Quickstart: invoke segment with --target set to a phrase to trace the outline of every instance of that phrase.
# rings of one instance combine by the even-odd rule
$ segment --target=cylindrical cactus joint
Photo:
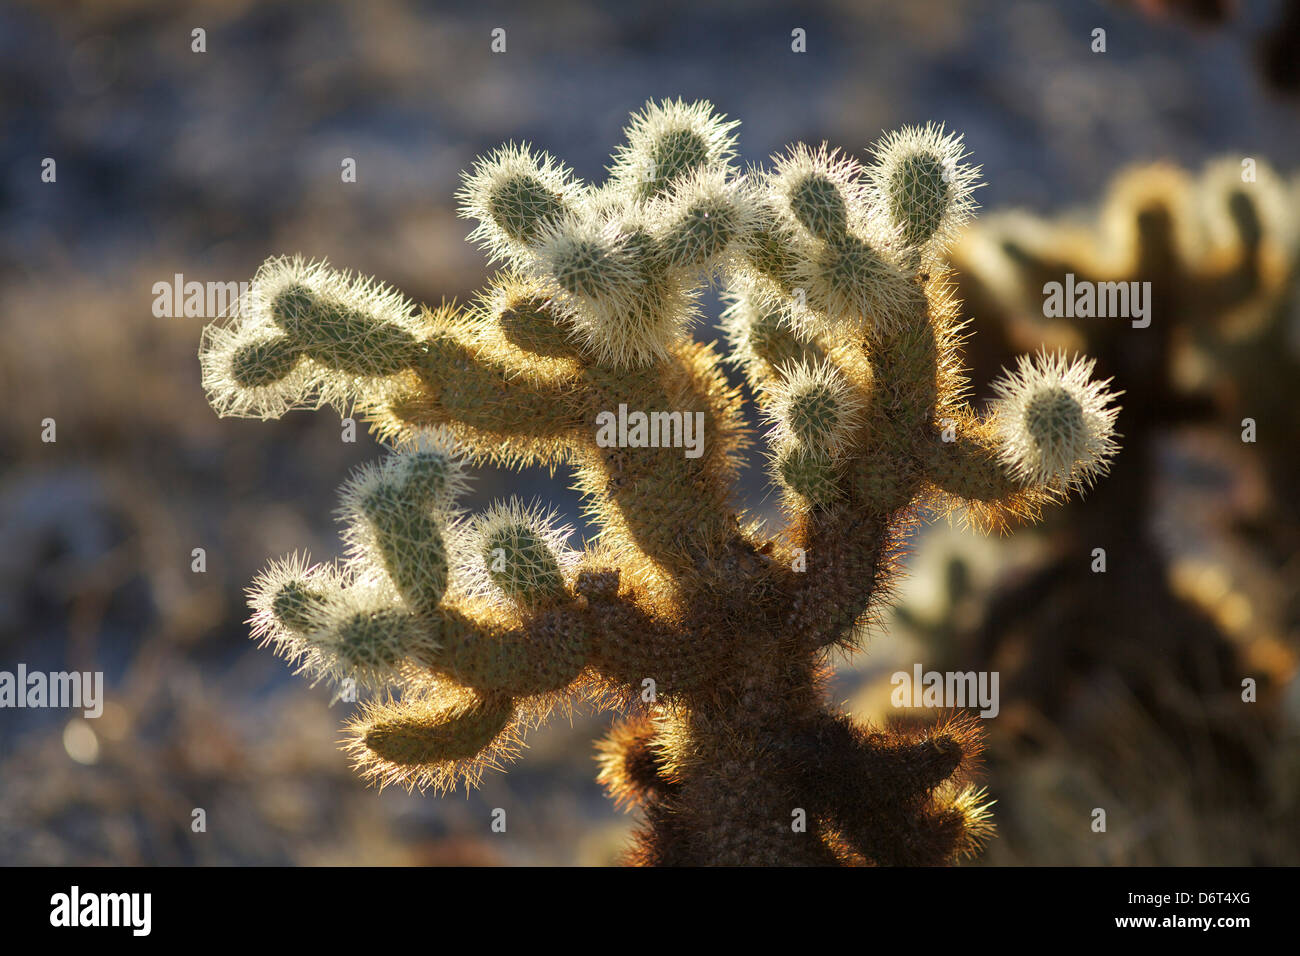
[[[362,503],[363,512],[372,529],[373,555],[378,558],[400,592],[416,611],[429,611],[440,603],[448,582],[448,560],[439,520],[389,487],[375,492]]]
[[[700,170],[725,166],[735,152],[735,139],[732,133],[738,123],[713,112],[712,105],[704,101],[688,104],[679,101],[665,101],[659,104],[648,103],[643,111],[633,115],[626,132],[627,141],[618,154],[612,171],[614,181],[629,190],[632,198],[639,201],[649,200],[668,191],[674,182]]]
[[[381,571],[392,583],[415,613],[433,613],[444,595],[449,579],[448,557],[443,531],[450,512],[446,508],[432,509],[429,501],[412,496],[407,488],[417,488],[436,500],[441,477],[447,473],[436,455],[411,457],[395,452],[379,466],[363,466],[342,489],[340,513],[347,522],[345,536],[350,545],[352,560],[359,569]]]
[[[833,455],[843,448],[852,432],[859,422],[862,403],[839,369],[828,361],[792,363],[781,368],[779,376],[766,387],[770,398],[764,412],[775,424],[774,434],[778,444],[788,442],[806,451],[821,452]]]
[[[733,277],[733,287],[724,294],[729,304],[722,314],[720,326],[724,332],[731,350],[730,361],[744,369],[754,387],[761,388],[781,367],[819,359],[823,351],[796,320],[795,302],[782,294],[771,284],[762,280],[738,281]]]
[[[475,518],[469,538],[477,562],[487,583],[510,601],[520,605],[533,606],[562,597],[565,592],[565,575],[561,560],[569,555],[564,543],[571,529],[557,525],[553,514],[534,506],[524,506],[516,498],[504,503],[498,503]]]
[[[809,304],[817,314],[824,315],[832,327],[841,323],[857,328],[872,325],[883,329],[895,326],[906,313],[904,306],[913,290],[905,274],[873,243],[853,235],[847,235],[835,241],[821,244],[813,250],[802,267],[805,271]]]
[[[346,679],[354,680],[358,687],[374,690],[405,683],[410,673],[422,674],[435,664],[439,646],[427,620],[412,613],[388,581],[373,577],[354,577],[343,587],[329,594],[321,611],[312,613],[313,628],[305,637],[300,667],[317,678],[334,682]]]
[[[889,201],[889,212],[894,219],[902,225],[904,242],[909,245],[923,244],[938,230],[949,207],[947,170],[936,156],[921,154],[904,156],[891,175],[886,195]]]
[[[261,335],[235,348],[230,357],[230,375],[239,387],[251,389],[268,386],[281,380],[293,370],[302,355],[301,349],[289,336],[281,334]]]
[[[835,183],[822,174],[810,172],[791,185],[789,198],[791,210],[800,223],[811,233],[818,238],[828,241],[846,234],[848,212],[844,199]]]
[[[548,273],[562,290],[598,306],[610,303],[622,303],[632,297],[641,281],[636,260],[628,253],[622,232],[612,225],[603,226],[594,222],[572,219],[559,223],[539,241],[538,256]]]
[[[820,348],[812,341],[802,336],[779,310],[766,309],[755,314],[748,330],[747,346],[755,356],[776,367],[820,355]]]
[[[1109,468],[1109,462],[1118,449],[1114,427],[1119,409],[1111,404],[1118,394],[1106,390],[1109,382],[1092,380],[1093,360],[1070,360],[1062,353],[1048,354],[1045,350],[1032,357],[1021,355],[1015,372],[1006,372],[994,385],[996,397],[993,407],[1002,463],[1013,476],[1025,483],[1070,488],[1088,487]]]
[[[945,134],[943,128],[932,124],[922,128],[905,127],[883,138],[874,148],[877,161],[871,172],[874,191],[904,245],[917,248],[933,242],[942,247],[970,217],[974,204],[972,196],[980,169],[962,163],[965,152],[961,136]]]
[[[705,268],[722,256],[734,241],[746,238],[749,230],[749,206],[739,195],[740,190],[719,171],[711,171],[703,175],[694,175],[681,182],[674,192],[663,215],[665,222],[659,233],[659,241],[665,263],[672,268]]]
[[[652,196],[662,191],[676,179],[686,175],[706,165],[709,160],[709,144],[704,135],[692,128],[669,129],[653,140],[650,144],[646,166],[647,174],[642,182],[641,191],[643,196]]]
[[[842,426],[842,410],[836,394],[828,387],[811,387],[791,397],[785,419],[792,435],[803,445],[813,447],[828,447],[839,433]]]
[[[550,230],[537,244],[534,264],[554,287],[555,301],[565,310],[576,340],[599,364],[642,365],[661,359],[680,338],[692,315],[691,285],[665,263],[652,236],[642,227],[619,220],[606,222],[569,218]]]
[[[276,292],[271,298],[269,313],[272,320],[289,336],[296,339],[303,339],[309,334],[314,311],[317,307],[317,296],[305,284],[293,283]]]
[[[344,577],[334,565],[313,565],[306,554],[295,554],[283,559],[273,561],[256,577],[248,591],[248,603],[253,612],[252,637],[273,645],[276,653],[290,661],[300,660],[309,648],[308,637],[325,625],[331,600],[344,588]]]
[[[389,710],[375,708],[367,715],[360,737],[366,748],[378,759],[402,766],[423,765],[473,758],[491,744],[513,716],[513,708],[508,700],[480,701],[471,706],[433,711],[406,706]]]
[[[408,654],[416,634],[416,625],[410,614],[401,609],[389,607],[375,609],[363,607],[337,614],[332,626],[316,635],[315,642],[323,651],[331,652],[337,659],[339,671],[344,675],[383,675],[377,683],[381,686],[390,680]]]
[[[448,518],[456,500],[466,489],[467,483],[463,462],[454,440],[445,430],[438,428],[419,428],[389,456],[388,467],[401,494],[418,507],[431,508]]]
[[[753,267],[772,282],[784,293],[790,294],[797,283],[797,270],[800,258],[791,226],[786,219],[765,196],[757,196],[753,206],[754,224],[748,255]]]
[[[561,592],[564,584],[558,561],[541,536],[532,528],[522,525],[498,528],[491,536],[485,539],[483,559],[493,582],[509,595],[533,604],[536,599],[553,596]]]
[[[836,241],[848,235],[851,222],[863,219],[866,212],[866,194],[862,168],[853,160],[823,146],[815,150],[800,143],[776,159],[776,166],[769,179],[769,187],[779,206],[788,210],[789,215],[815,238],[827,242]]]
[[[532,241],[547,224],[554,221],[567,210],[562,195],[552,189],[536,174],[517,173],[502,178],[492,184],[487,199],[492,220],[512,238],[526,243]]]
[[[250,606],[254,609],[253,634],[275,644],[276,652],[319,679],[338,680],[351,677],[364,687],[379,689],[397,680],[410,659],[427,665],[430,647],[425,630],[401,603],[388,582],[373,578],[358,580],[332,565],[310,566],[306,556],[295,555],[270,565],[255,581],[250,591]]]
[[[369,311],[355,306],[340,298],[314,291],[303,285],[293,285],[278,293],[271,301],[270,317],[299,348],[327,367],[353,374],[369,376],[386,376],[411,366],[419,356],[418,341],[408,330]]]
[[[544,232],[571,212],[581,191],[568,169],[544,152],[536,152],[526,145],[508,145],[478,160],[472,172],[464,173],[464,184],[456,196],[460,201],[459,216],[476,220],[479,224],[470,234],[470,240],[479,244],[493,260],[508,259],[518,262],[527,258],[529,248]]]
[[[780,485],[808,505],[823,507],[830,505],[841,495],[839,466],[833,455],[825,451],[805,449],[791,444],[778,450],[774,460],[776,477]]]
[[[551,302],[551,297],[531,283],[508,277],[496,285],[491,293],[489,308],[506,339],[522,350],[547,357],[573,357],[577,352],[577,346],[572,337],[572,328]]]
[[[286,629],[299,634],[310,633],[320,623],[328,598],[328,591],[306,579],[295,578],[286,581],[274,592],[270,606],[277,622]]]
[[[345,729],[346,751],[352,756],[355,768],[366,778],[382,786],[393,782],[412,788],[449,791],[464,783],[467,788],[476,786],[484,770],[499,766],[518,753],[518,720],[514,703],[509,698],[495,695],[480,696],[459,688],[435,684],[403,695],[400,699],[367,702]]]

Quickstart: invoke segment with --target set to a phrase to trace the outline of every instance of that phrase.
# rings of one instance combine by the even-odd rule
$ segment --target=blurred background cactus
[[[1076,762],[1076,813],[1107,799],[1132,807],[1195,801],[1198,836],[1132,830],[1127,839],[1157,859],[1278,863],[1300,843],[1291,809],[1297,796],[1293,738],[1296,719],[1279,690],[1295,677],[1298,579],[1287,558],[1298,546],[1294,504],[1296,417],[1286,405],[1297,377],[1297,277],[1300,273],[1300,178],[1289,182],[1261,159],[1225,156],[1195,175],[1168,164],[1135,167],[1118,175],[1096,214],[1052,220],[1021,212],[990,216],[965,233],[952,257],[965,313],[980,331],[975,380],[988,382],[1006,357],[1032,347],[1078,348],[1096,356],[1100,372],[1127,384],[1123,454],[1103,488],[1046,524],[1045,554],[993,585],[976,612],[961,608],[969,575],[957,571],[950,604],[921,628],[941,637],[946,660],[1000,670],[1011,704],[994,735],[988,764],[995,779],[1008,761],[1049,760],[1064,740]],[[1150,283],[1142,329],[1094,316],[1044,317],[1045,291],[1066,283]],[[1216,507],[1174,492],[1173,470],[1190,466],[1203,474],[1233,475]],[[1012,786],[1026,805],[1011,847],[1034,839],[1031,806],[1045,807],[1041,794]],[[1103,548],[1107,573],[1095,574],[1076,556]],[[1242,707],[1243,681],[1248,678],[1258,687],[1258,703]],[[1166,769],[1156,776],[1143,769],[1158,751]],[[1106,861],[1080,846],[1081,860]]]
[[[319,566],[296,556],[274,565],[253,586],[254,632],[312,677],[395,693],[366,707],[347,729],[347,747],[368,779],[449,790],[504,760],[528,726],[576,696],[630,712],[601,748],[601,779],[617,801],[640,804],[645,819],[629,859],[646,864],[937,864],[975,853],[991,829],[988,804],[968,780],[982,744],[974,721],[954,720],[918,736],[867,726],[825,706],[826,653],[856,646],[892,581],[900,535],[922,504],[966,512],[982,526],[1001,528],[1094,483],[1116,452],[1114,394],[1092,376],[1092,362],[1041,352],[997,382],[999,401],[983,418],[965,403],[956,306],[942,265],[947,246],[970,216],[977,176],[958,137],[933,127],[903,129],[880,140],[870,167],[826,148],[791,147],[769,171],[735,169],[735,126],[704,102],[660,101],[634,114],[604,185],[585,185],[553,157],[511,144],[479,161],[460,192],[461,214],[478,222],[470,237],[508,267],[469,309],[420,310],[384,286],[294,258],[267,261],[231,320],[208,327],[201,351],[205,387],[218,413],[273,418],[296,406],[356,405],[395,446],[382,463],[362,469],[342,491],[347,560]],[[718,277],[732,290],[726,331],[771,423],[768,448],[789,521],[772,530],[732,502],[747,437],[739,392],[727,384],[717,352],[688,339],[699,290]],[[575,554],[549,515],[510,502],[468,519],[455,509],[462,471],[457,449],[478,461],[571,466],[597,534]]]
[[[456,214],[459,173],[510,136],[564,159],[582,180],[599,182],[629,110],[649,98],[707,99],[746,122],[733,165],[741,172],[794,142],[845,144],[844,158],[871,165],[864,141],[931,117],[958,131],[991,176],[976,194],[984,212],[953,241],[1019,207],[1048,230],[1077,221],[1103,254],[1112,240],[1089,216],[1118,170],[1162,160],[1201,195],[1201,168],[1226,153],[1294,176],[1300,138],[1293,108],[1262,83],[1248,47],[1286,21],[1280,0],[1240,2],[1221,26],[1206,32],[1126,3],[866,0],[733,5],[669,0],[650,6],[444,3],[124,0],[118,3],[9,4],[0,11],[6,99],[0,242],[0,394],[0,667],[103,670],[106,708],[98,720],[47,708],[0,711],[0,861],[42,864],[606,864],[625,848],[640,816],[619,812],[593,777],[592,739],[609,731],[609,712],[581,706],[527,732],[527,754],[459,800],[364,787],[337,748],[338,726],[364,710],[249,641],[244,590],[270,555],[291,555],[330,584],[340,546],[329,515],[348,472],[385,453],[362,426],[352,435],[330,414],[287,414],[271,423],[217,418],[204,397],[194,343],[226,304],[158,311],[156,287],[247,281],[271,251],[290,250],[374,275],[438,317],[444,295],[474,306],[492,276]],[[1294,672],[1294,544],[1288,542],[1287,455],[1278,413],[1300,397],[1281,350],[1263,344],[1229,376],[1224,361],[1249,322],[1180,351],[1176,385],[1212,416],[1155,432],[1154,509],[1121,536],[1110,566],[1151,526],[1175,595],[1206,612],[1262,687],[1255,706],[1224,694],[1204,703],[1167,666],[1145,679],[1133,668],[1158,656],[1129,643],[1124,664],[1054,662],[1066,694],[1060,723],[1003,695],[999,717],[984,720],[986,784],[999,828],[978,861],[1042,864],[1300,861],[1300,843],[1260,807],[1294,808],[1300,708]],[[1003,538],[929,520],[908,531],[889,610],[865,653],[830,657],[825,694],[864,722],[926,733],[946,715],[891,706],[890,674],[916,665],[973,667],[989,600],[1058,555],[1059,532],[1083,521],[1139,464],[1142,381],[1118,380],[1124,448],[1108,478],[1034,527]],[[797,435],[783,409],[802,407],[800,428],[828,442],[866,421],[870,408],[822,404],[828,358],[809,322],[790,331],[770,286],[727,282],[699,295],[690,338],[715,345],[729,385],[741,390],[753,452],[735,497],[777,530],[794,491],[758,462]],[[477,515],[532,514],[571,585],[575,550],[598,530],[570,490],[570,467],[544,465],[559,436],[537,435],[530,466],[464,465],[469,483],[455,500],[483,546]],[[1100,378],[1119,374],[1095,328],[1067,337],[1014,333],[1042,304],[978,301],[961,261],[956,274],[974,408],[1023,353],[1088,353]],[[1244,737],[1263,799],[1204,798],[1185,755],[1223,735]],[[573,345],[519,311],[497,310],[512,344],[561,362]],[[834,499],[835,460],[790,454],[785,465],[801,488]],[[308,378],[329,342],[290,343],[274,324],[263,345]],[[1129,680],[1190,726],[1171,735],[1123,698]],[[519,614],[486,570],[449,583],[449,593],[490,596],[503,614]],[[1200,751],[1201,781],[1226,782],[1242,762],[1217,743],[1219,768]],[[1009,682],[1032,614],[995,645]],[[1296,321],[1295,293],[1278,293],[1278,342]],[[643,757],[634,722],[612,733],[634,763]],[[489,829],[493,808],[519,808],[505,836]],[[1108,733],[1125,747],[1122,761],[1090,747]],[[473,709],[448,683],[439,707]],[[1256,445],[1239,441],[1245,416],[1260,423]],[[1089,827],[1096,806],[1110,810],[1109,833]],[[43,419],[56,419],[58,443],[42,442]],[[1131,331],[1131,346],[1154,341],[1155,327]],[[495,29],[508,32],[508,52],[492,52]],[[57,161],[57,182],[42,181],[46,158]],[[1091,50],[1098,27],[1107,31],[1106,53]],[[739,301],[770,304],[750,320]],[[207,831],[192,829],[194,809],[206,810]]]

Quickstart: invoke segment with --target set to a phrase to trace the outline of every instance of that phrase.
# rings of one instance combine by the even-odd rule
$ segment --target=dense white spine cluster
[[[1096,360],[1076,358],[1071,360],[1062,353],[1049,354],[1044,350],[1034,356],[1020,356],[1016,370],[1007,372],[995,383],[994,413],[1002,460],[1009,471],[1026,484],[1048,485],[1071,490],[1084,490],[1109,469],[1109,461],[1119,450],[1114,426],[1120,409],[1111,403],[1119,394],[1106,389],[1110,382],[1091,379]]]
[[[463,463],[449,437],[441,429],[421,429],[378,463],[361,466],[340,490],[340,516],[346,525],[347,559],[340,564],[312,565],[306,556],[294,555],[270,565],[254,582],[249,594],[254,636],[274,645],[276,652],[316,678],[335,682],[351,677],[359,686],[374,689],[407,682],[418,667],[432,667],[437,645],[430,623],[453,585],[448,552],[459,535],[460,515],[454,500],[465,488]]]
[[[547,291],[581,346],[600,363],[615,366],[646,365],[663,359],[685,336],[696,315],[700,285],[742,257],[751,229],[752,206],[743,180],[729,164],[735,152],[734,127],[705,103],[652,103],[631,119],[625,144],[615,158],[609,182],[598,188],[580,185],[551,158],[524,147],[508,147],[479,162],[460,193],[462,215],[479,221],[470,238]]]
[[[286,257],[270,258],[260,267],[235,313],[224,323],[207,326],[200,347],[202,382],[214,409],[223,416],[271,419],[295,408],[316,408],[329,404],[344,409],[383,380],[416,363],[420,353],[413,303],[400,293],[368,277],[332,270],[325,262]]]
[[[887,134],[873,149],[876,163],[870,168],[871,187],[875,202],[902,246],[924,253],[927,258],[939,255],[971,217],[975,208],[973,193],[978,184],[980,168],[961,162],[967,154],[961,136],[945,133],[943,125],[928,124],[924,127],[905,127]]]
[[[523,610],[562,596],[568,579],[581,559],[581,554],[567,546],[574,528],[561,522],[556,512],[538,503],[526,504],[513,497],[503,502],[497,502],[468,522],[458,550],[465,565],[466,588],[471,594]]]
[[[781,369],[781,374],[767,386],[768,398],[763,411],[773,425],[770,438],[773,445],[793,443],[806,449],[834,455],[844,451],[851,436],[861,421],[864,402],[837,367],[828,360],[793,363]]]
[[[479,159],[472,170],[463,174],[463,186],[456,196],[460,203],[459,215],[476,221],[477,225],[468,238],[487,253],[490,261],[508,261],[519,265],[528,261],[531,245],[545,229],[576,209],[585,192],[569,169],[545,152],[534,151],[528,144],[508,144]]]

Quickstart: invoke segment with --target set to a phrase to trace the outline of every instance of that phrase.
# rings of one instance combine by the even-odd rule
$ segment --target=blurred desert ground
[[[0,711],[0,863],[382,864],[387,863],[603,864],[613,860],[633,819],[614,810],[594,782],[593,745],[610,716],[582,714],[533,734],[524,757],[472,794],[439,798],[363,788],[334,744],[347,709],[247,640],[243,589],[268,558],[305,547],[321,559],[337,553],[334,488],[378,450],[366,435],[344,444],[333,413],[295,413],[271,423],[216,419],[201,393],[196,349],[204,318],[155,318],[151,286],[178,273],[196,281],[244,281],[269,254],[302,253],[377,276],[425,302],[468,298],[488,274],[452,206],[460,169],[505,140],[528,140],[598,179],[628,113],[654,97],[706,98],[741,121],[743,160],[759,163],[791,141],[831,141],[860,156],[882,129],[934,119],[962,132],[986,179],[982,207],[1056,213],[1094,200],[1120,167],[1162,157],[1193,168],[1220,154],[1261,156],[1289,173],[1300,166],[1300,110],[1261,82],[1250,47],[1282,5],[1249,2],[1215,31],[1115,3],[844,0],[811,4],[668,2],[639,5],[352,2],[19,3],[0,4],[0,217],[0,468],[0,669],[103,670],[107,684],[105,714],[88,722],[54,710]],[[1258,862],[1241,848],[1205,840],[1195,793],[1122,812],[1102,850],[1075,811],[1096,806],[1063,734],[1047,759],[996,764],[999,823],[1017,839],[992,844],[986,863]],[[916,574],[900,593],[913,623],[946,602],[945,555],[962,552],[972,581],[961,614],[979,615],[979,595],[1042,548],[1032,533],[990,543],[941,525],[917,541]],[[935,658],[913,628],[902,626],[841,667],[835,694],[871,717],[888,713],[888,673]],[[562,475],[480,472],[471,505],[511,493],[550,498],[578,517]],[[1173,478],[1176,523],[1215,498],[1218,490]],[[749,501],[774,509],[759,466],[746,478]],[[489,833],[491,808],[507,808],[508,834]],[[492,28],[507,29],[507,53],[488,51]],[[790,52],[792,28],[807,30],[807,54]],[[207,53],[190,52],[192,28],[207,29]],[[57,183],[40,182],[42,158],[57,159]],[[1090,33],[1107,29],[1108,52],[1090,53]],[[357,183],[340,182],[342,158],[357,160]],[[190,572],[194,547],[206,549],[207,573]],[[57,420],[57,443],[41,442],[42,419]],[[206,811],[206,833],[191,832],[192,809]],[[1296,633],[1283,621],[1279,640],[1294,650]]]

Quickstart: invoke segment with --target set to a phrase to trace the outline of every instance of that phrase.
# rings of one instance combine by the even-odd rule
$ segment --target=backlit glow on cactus
[[[735,156],[736,139],[733,132],[740,123],[716,114],[707,102],[664,101],[658,104],[648,102],[641,112],[633,114],[626,130],[626,142],[619,150],[610,169],[610,185],[624,191],[632,201],[651,199],[698,172],[709,169],[724,169]]]
[[[201,358],[204,386],[215,409],[225,415],[274,419],[293,407],[345,406],[359,392],[414,363],[422,351],[412,323],[413,304],[401,294],[371,279],[333,270],[326,263],[286,257],[269,259],[257,272],[232,324],[205,329]]]
[[[574,529],[559,523],[554,513],[535,505],[527,506],[512,498],[507,502],[497,504],[475,517],[469,525],[461,542],[461,550],[468,563],[467,574],[474,583],[473,592],[487,596],[493,596],[525,608],[560,598],[564,593],[566,571],[572,567],[576,553],[568,549],[567,540]]]
[[[501,148],[479,161],[472,172],[465,175],[465,182],[458,195],[461,205],[460,214],[479,223],[468,238],[484,249],[492,260],[507,260],[528,255],[529,245],[540,233],[571,210],[581,190],[574,182],[572,173],[547,154],[535,152],[526,145],[516,146],[512,144]]]
[[[1113,427],[1119,410],[1111,404],[1116,396],[1106,390],[1106,383],[1091,379],[1094,362],[1086,360],[1069,361],[1063,354],[1041,353],[1035,357],[1020,356],[1018,368],[993,384],[998,397],[995,412],[1002,458],[1007,468],[1028,484],[1063,484],[1078,488],[1088,487],[1109,468],[1109,460],[1118,450]]]
[[[779,377],[768,385],[769,396],[765,412],[774,423],[771,435],[773,445],[792,443],[804,448],[833,453],[846,446],[860,421],[862,401],[849,382],[830,360],[816,363],[794,363],[779,370]]]
[[[872,189],[878,202],[905,245],[917,248],[933,246],[941,252],[971,216],[974,206],[972,194],[978,180],[979,168],[964,164],[965,150],[960,136],[945,133],[942,126],[927,125],[923,128],[907,127],[887,135],[875,149],[876,162],[871,170]]]
[[[628,859],[643,864],[934,864],[976,852],[991,831],[988,800],[967,779],[982,746],[977,719],[958,718],[920,735],[869,727],[827,705],[823,690],[831,651],[856,647],[898,566],[899,530],[936,504],[987,528],[1027,519],[1103,473],[1116,448],[1112,399],[1086,362],[1027,361],[1005,381],[996,411],[984,416],[966,402],[957,308],[940,255],[949,233],[969,215],[974,178],[958,138],[927,127],[886,137],[870,170],[835,150],[791,146],[772,170],[735,168],[736,126],[704,103],[659,102],[634,115],[604,185],[584,185],[555,160],[526,146],[506,146],[476,164],[460,194],[462,214],[477,221],[471,238],[508,266],[469,307],[413,310],[398,293],[299,259],[272,259],[257,276],[247,309],[204,334],[204,382],[219,414],[273,416],[326,401],[356,405],[394,447],[384,460],[362,468],[341,490],[346,558],[325,566],[296,557],[272,564],[252,587],[253,633],[313,677],[380,691],[347,726],[344,746],[368,781],[442,790],[473,783],[517,754],[522,733],[556,707],[587,699],[625,713],[600,749],[600,780],[621,805],[638,805],[644,819]],[[597,535],[578,547],[552,511],[511,500],[470,516],[458,510],[464,461],[571,468]],[[786,521],[770,527],[736,505],[736,482],[751,436],[740,389],[727,382],[723,361],[740,369],[771,429],[766,439],[770,478],[782,490]],[[727,357],[689,335],[704,289],[722,284]]]
[[[275,652],[291,663],[298,663],[311,651],[312,645],[307,637],[320,626],[327,599],[342,588],[342,577],[334,566],[313,564],[307,554],[294,554],[284,559],[273,562],[257,576],[249,590],[250,606],[253,611],[251,636],[263,644],[271,644]]]
[[[765,382],[779,380],[778,367],[794,362],[815,361],[822,353],[805,317],[808,310],[781,293],[775,285],[764,281],[750,282],[738,275],[723,296],[728,305],[722,312],[720,326],[731,350],[726,360],[744,371],[751,386],[759,390]]]
[[[651,207],[649,217],[655,224],[654,238],[663,266],[669,270],[707,270],[710,274],[726,262],[728,255],[741,254],[753,231],[753,205],[746,195],[744,179],[729,178],[726,170],[718,167],[704,167],[674,183],[666,196]]]
[[[860,216],[864,210],[866,182],[861,168],[855,161],[823,146],[815,151],[803,144],[796,144],[786,156],[777,157],[770,184],[779,206],[815,238],[831,242],[846,236],[849,230],[850,212]]]

